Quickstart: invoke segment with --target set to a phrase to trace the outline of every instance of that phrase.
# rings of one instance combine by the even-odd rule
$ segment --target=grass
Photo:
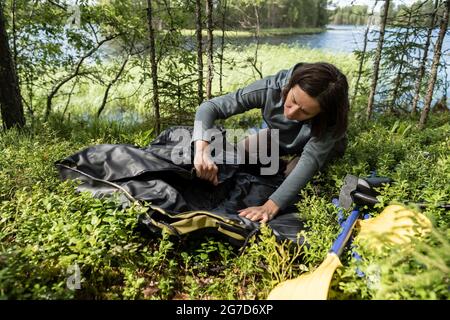
[[[302,48],[285,45],[260,45],[258,53],[258,67],[264,76],[272,75],[282,69],[287,69],[299,62],[305,62],[326,61],[338,65],[351,81],[353,72],[357,64],[354,56],[350,54],[336,54],[316,49]],[[148,88],[152,88],[151,81],[148,77],[141,83],[141,76],[146,72],[138,65],[134,65],[128,72],[129,76],[126,80],[118,83],[111,91],[109,102],[102,117],[116,119],[123,116],[133,118],[145,118],[151,106]],[[260,78],[248,61],[254,57],[255,45],[249,45],[244,48],[228,45],[225,50],[226,58],[223,73],[223,92],[231,92]],[[84,79],[81,85],[76,88],[72,95],[67,114],[84,114],[88,117],[93,117],[100,106],[105,88],[100,84]],[[67,95],[71,89],[71,84],[67,84],[61,92],[54,100],[54,110],[61,113],[66,106]],[[218,75],[216,74],[213,81],[212,95],[220,95]],[[172,103],[162,103],[162,115],[174,108]],[[114,62],[102,66],[102,73],[107,74],[114,66]],[[45,94],[42,90],[36,104],[41,106],[45,105]],[[190,88],[193,93],[196,89],[196,84],[194,80]],[[193,81],[195,74],[183,81],[187,82]],[[219,70],[218,62],[216,58],[215,71]],[[164,74],[164,70],[159,71]]]

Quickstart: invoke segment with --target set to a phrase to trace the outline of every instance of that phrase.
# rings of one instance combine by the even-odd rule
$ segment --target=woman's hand
[[[244,217],[253,221],[260,221],[261,223],[265,223],[273,219],[278,212],[279,208],[276,203],[269,199],[265,204],[261,206],[249,207],[245,209],[238,210],[239,216]]]
[[[218,168],[211,158],[209,154],[209,142],[201,140],[197,140],[195,143],[195,147],[194,166],[196,170],[196,175],[201,179],[207,180],[214,184],[214,185],[218,185],[218,179],[217,175],[218,171]]]

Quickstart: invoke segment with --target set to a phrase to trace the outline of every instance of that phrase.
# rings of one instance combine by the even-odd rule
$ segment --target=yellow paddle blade
[[[270,300],[326,300],[328,295],[329,288],[332,277],[336,269],[342,265],[337,255],[329,252],[326,258],[316,270],[311,273],[305,274],[293,279],[282,282],[275,287],[270,293],[267,299]]]
[[[432,224],[428,218],[422,214],[418,213],[399,205],[390,205],[384,209],[379,216],[365,220],[358,220],[356,227],[359,231],[356,239],[364,243],[370,249],[376,250],[381,250],[384,245],[401,245],[409,243],[412,238],[424,236],[431,231]]]

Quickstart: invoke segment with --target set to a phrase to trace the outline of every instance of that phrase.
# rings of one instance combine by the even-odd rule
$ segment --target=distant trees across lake
[[[373,10],[373,5],[352,5],[350,6],[338,7],[328,12],[329,24],[338,25],[365,25],[370,22],[373,24],[380,25],[380,10]],[[387,19],[387,25],[391,25],[406,24],[405,15],[411,10],[415,12],[416,19],[413,23],[417,26],[421,26],[425,27],[429,25],[429,19],[430,20],[434,10],[434,1],[417,1],[412,5],[408,6],[404,4],[395,5],[393,2],[390,7]],[[379,8],[384,1],[377,1],[377,8]],[[369,20],[372,15],[373,17],[372,21]],[[441,16],[443,12],[438,12]],[[442,7],[438,10],[442,11]]]

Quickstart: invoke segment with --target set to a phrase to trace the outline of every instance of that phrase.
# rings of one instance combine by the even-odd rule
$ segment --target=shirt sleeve
[[[222,96],[216,97],[210,100],[203,102],[199,107],[196,113],[193,134],[192,141],[201,140],[209,141],[207,130],[212,128],[216,119],[224,119],[236,114],[239,114],[254,108],[264,108],[266,101],[268,87],[266,78],[264,78],[255,82],[244,88],[239,89],[236,91]]]
[[[323,165],[338,139],[333,137],[331,133],[327,132],[323,138],[311,137],[305,146],[298,162],[292,171],[274,193],[269,198],[277,204],[281,210],[295,203],[298,199],[299,191],[307,184]]]

